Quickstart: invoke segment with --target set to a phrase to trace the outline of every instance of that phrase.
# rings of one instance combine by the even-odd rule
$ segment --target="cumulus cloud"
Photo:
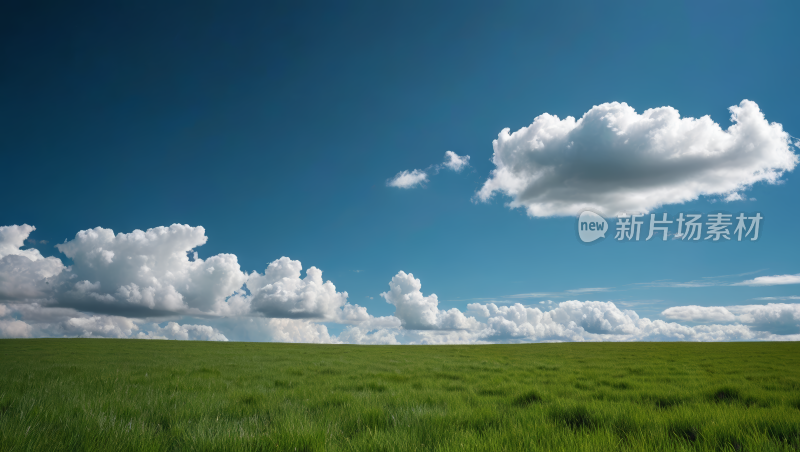
[[[437,175],[441,169],[449,169],[460,173],[465,167],[469,166],[470,155],[460,156],[454,152],[448,150],[445,154],[444,162],[440,164],[434,164],[423,170],[417,169],[411,171],[403,170],[387,181],[387,186],[401,188],[412,188],[420,186],[429,180],[428,170]]]
[[[692,306],[681,306],[669,308],[661,313],[664,317],[677,320],[697,322],[738,322],[748,326],[755,331],[763,331],[780,335],[795,334],[800,333],[800,304],[771,303],[764,305],[743,305],[723,307],[717,306],[708,307]]]
[[[130,319],[116,316],[92,316],[90,317],[80,317],[68,319],[63,325],[66,336],[121,338],[126,338],[139,329],[137,325]]]
[[[401,188],[412,188],[420,185],[428,181],[428,175],[424,170],[414,169],[416,170],[409,171],[405,170],[400,172],[392,178],[387,181],[387,186]]]
[[[735,320],[735,316],[724,307],[705,307],[693,305],[687,306],[680,306],[668,308],[662,312],[662,315],[668,318],[677,320],[699,322],[707,322],[711,321],[720,322],[729,322]]]
[[[793,275],[786,275],[764,276],[732,284],[735,286],[767,286],[793,284],[800,284],[800,274],[795,274]]]
[[[283,257],[269,264],[263,275],[254,272],[247,280],[247,286],[252,294],[251,301],[251,308],[269,317],[286,318],[310,318],[334,320],[343,317],[349,317],[353,320],[366,320],[368,316],[365,309],[359,311],[358,306],[346,305],[347,292],[338,292],[331,281],[323,282],[322,271],[314,267],[307,268],[305,278],[301,278],[301,262]],[[346,312],[341,311],[347,306]]]
[[[392,330],[385,328],[380,329],[373,332],[369,332],[369,328],[365,328],[350,326],[340,333],[337,339],[343,343],[370,345],[396,345],[400,344],[396,336],[401,333],[397,330]]]
[[[52,257],[44,258],[37,249],[22,249],[26,240],[35,227],[24,224],[0,227],[0,300],[37,300],[49,297],[56,283],[56,277],[64,271],[65,267],[59,258]]]
[[[227,340],[223,334],[211,326],[202,325],[180,324],[172,321],[162,328],[157,323],[147,324],[141,320],[111,315],[86,314],[71,308],[44,306],[37,303],[0,305],[0,337],[74,337],[97,338],[147,338],[191,340]],[[25,320],[5,319],[12,315]]]
[[[0,234],[0,317],[13,312],[23,320],[3,319],[3,335],[36,336],[129,337],[221,340],[226,335],[203,325],[169,323],[165,326],[142,330],[140,319],[200,316],[206,319],[228,317],[241,319],[266,317],[267,324],[255,339],[259,340],[328,342],[332,340],[324,325],[311,322],[290,322],[294,318],[373,327],[399,325],[399,321],[372,317],[363,306],[347,303],[347,292],[338,292],[332,282],[322,280],[322,271],[314,267],[307,268],[303,278],[301,262],[284,257],[271,262],[263,273],[253,272],[248,275],[241,270],[236,255],[220,254],[202,260],[195,249],[207,242],[204,228],[177,224],[169,226],[116,234],[111,229],[97,228],[78,232],[74,238],[56,246],[74,263],[68,268],[57,257],[45,258],[36,250],[21,249],[26,238],[35,228],[27,225],[2,227]]]
[[[0,299],[15,300],[49,297],[55,305],[101,314],[146,317],[176,314],[223,316],[249,315],[257,313],[276,318],[311,318],[356,323],[370,319],[365,308],[347,303],[347,292],[337,292],[332,282],[322,280],[322,271],[314,267],[307,268],[305,277],[301,277],[301,262],[283,257],[269,264],[264,273],[253,272],[248,275],[241,270],[236,255],[220,254],[204,259],[199,258],[195,249],[207,242],[204,228],[176,224],[169,226],[116,234],[110,229],[96,228],[79,232],[74,239],[55,246],[74,262],[67,270],[58,258],[43,258],[37,250],[18,250],[32,227],[7,227],[3,231],[13,246],[2,246],[4,255],[0,260]]]
[[[277,342],[316,343],[330,343],[334,341],[329,334],[325,325],[323,325],[305,320],[284,319],[268,319],[263,322],[263,326],[268,333],[269,340]]]
[[[247,281],[247,275],[240,270],[236,255],[220,254],[204,260],[194,255],[194,259],[188,258],[194,249],[206,243],[205,228],[174,224],[169,226],[116,234],[110,229],[96,228],[79,232],[74,239],[55,246],[72,260],[72,289],[64,293],[61,300],[63,304],[97,312],[116,313],[138,316],[179,312],[212,313],[231,295]]]
[[[161,327],[154,323],[151,331],[138,333],[137,338],[148,339],[163,339],[186,340],[221,341],[227,341],[227,338],[215,328],[205,325],[187,325],[189,324],[180,325],[175,322],[169,322],[166,326]]]
[[[0,226],[0,258],[10,255],[18,255],[27,257],[33,261],[43,259],[38,250],[34,249],[22,250],[21,248],[31,232],[37,229],[33,226],[25,224],[21,225]]]
[[[758,182],[777,183],[784,172],[793,170],[799,161],[789,137],[780,124],[768,122],[755,102],[744,100],[739,105],[730,107],[732,126],[724,130],[708,116],[697,118],[681,118],[677,110],[671,107],[649,109],[640,114],[627,104],[615,102],[595,106],[577,120],[571,116],[563,119],[546,113],[535,118],[532,124],[512,133],[506,127],[493,142],[495,168],[475,197],[486,202],[497,192],[511,197],[510,208],[525,208],[529,216],[571,216],[588,209],[609,216],[627,212],[647,212],[663,205],[684,203],[702,196],[723,196],[728,202],[745,198],[740,193]]]
[[[32,326],[23,321],[19,320],[0,320],[0,338],[28,338],[32,337]]]
[[[389,284],[390,290],[381,294],[386,301],[396,307],[395,316],[400,319],[402,325],[405,329],[416,330],[434,329],[439,330],[450,330],[467,329],[475,327],[477,323],[474,318],[469,318],[455,308],[446,311],[438,309],[438,297],[434,294],[425,297],[421,291],[421,283],[419,279],[414,278],[413,274],[400,271],[392,279]]]
[[[703,325],[691,327],[672,322],[640,318],[637,313],[631,310],[621,310],[612,302],[570,300],[560,303],[552,310],[545,312],[518,304],[499,307],[492,303],[484,305],[476,304],[469,305],[469,312],[480,313],[482,318],[490,327],[483,336],[483,340],[496,341],[522,340],[529,341],[696,341],[715,341],[752,339],[758,336],[745,325]]]
[[[23,249],[24,241],[35,228],[25,225],[0,228],[0,337],[97,337],[195,340],[247,340],[293,342],[379,344],[415,343],[421,344],[566,341],[694,340],[789,340],[800,335],[800,304],[777,304],[718,307],[683,306],[668,309],[662,314],[669,319],[699,323],[715,323],[690,326],[640,317],[635,311],[618,308],[613,302],[572,300],[559,303],[549,302],[547,311],[521,304],[473,303],[463,312],[457,308],[440,309],[437,294],[423,294],[421,280],[401,270],[389,282],[389,290],[380,295],[396,309],[392,315],[377,317],[370,315],[366,307],[348,303],[348,294],[322,278],[322,271],[312,266],[304,271],[301,262],[285,257],[270,262],[264,272],[243,273],[234,254],[221,254],[201,260],[196,249],[207,241],[203,228],[179,225],[116,234],[109,229],[97,228],[78,232],[75,238],[57,246],[73,262],[68,268],[56,257],[45,258],[36,250]],[[603,291],[607,288],[589,288],[563,292],[564,297]],[[347,325],[337,336],[329,333],[326,322]]]

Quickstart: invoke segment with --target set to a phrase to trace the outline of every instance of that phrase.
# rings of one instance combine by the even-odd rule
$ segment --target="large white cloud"
[[[166,326],[140,330],[142,319],[209,318],[232,317],[237,323],[252,317],[264,321],[266,326],[252,337],[257,340],[329,342],[333,340],[324,325],[308,321],[295,322],[290,319],[305,319],[343,323],[369,329],[400,326],[396,318],[373,318],[364,307],[347,303],[347,292],[337,292],[332,282],[322,280],[322,271],[311,266],[301,278],[302,263],[284,257],[271,262],[264,273],[253,272],[249,275],[240,270],[236,255],[222,254],[201,259],[195,249],[207,241],[203,227],[176,225],[116,234],[111,229],[97,228],[79,232],[74,239],[56,246],[74,263],[68,268],[56,257],[44,258],[36,249],[22,249],[25,240],[35,228],[27,225],[3,227],[0,232],[0,312],[2,335],[19,336],[147,337],[219,340],[224,334],[203,325],[170,323]],[[12,312],[21,319],[5,318]]]
[[[241,270],[236,255],[220,254],[204,259],[199,258],[195,249],[208,241],[203,228],[176,224],[169,226],[116,234],[111,229],[97,228],[79,232],[74,239],[56,246],[74,262],[60,282],[62,288],[55,296],[57,303],[84,311],[139,317],[179,314],[220,316],[261,315],[277,318],[308,318],[357,323],[370,319],[365,308],[347,303],[347,292],[337,292],[331,281],[322,281],[322,272],[313,266],[307,269],[305,278],[301,278],[302,264],[298,261],[283,257],[270,263],[263,274],[253,272],[248,275]],[[0,289],[14,282],[16,286],[41,288],[40,277],[35,284],[27,284],[28,279],[19,277],[19,271],[0,271]],[[11,255],[0,260],[0,268],[12,259],[29,261],[24,256]],[[46,263],[63,265],[57,258],[49,258]],[[15,260],[16,269],[22,268]]]
[[[73,289],[62,294],[64,303],[90,310],[112,312],[121,309],[131,315],[146,315],[155,313],[185,312],[212,313],[236,290],[242,287],[248,276],[240,270],[236,255],[220,254],[204,260],[196,256],[190,260],[189,254],[207,241],[204,228],[175,224],[169,226],[116,234],[110,229],[98,228],[80,231],[73,240],[57,245],[58,249],[73,261],[71,272],[74,280]]]
[[[569,216],[590,209],[604,215],[613,215],[625,212],[647,212],[663,205],[687,202],[704,195],[719,195],[731,200],[742,198],[734,195],[758,182],[777,183],[784,172],[793,170],[799,161],[789,137],[780,124],[768,122],[755,102],[744,100],[737,106],[730,107],[732,126],[724,130],[708,116],[697,118],[681,118],[677,110],[671,107],[650,108],[639,115],[625,103],[606,103],[592,108],[578,120],[572,117],[562,119],[546,113],[535,118],[532,124],[513,133],[506,127],[493,142],[495,168],[476,196],[485,202],[498,192],[511,197],[510,206],[524,208],[530,216]]]

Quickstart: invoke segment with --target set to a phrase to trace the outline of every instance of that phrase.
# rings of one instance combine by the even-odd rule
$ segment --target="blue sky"
[[[548,310],[540,301],[608,301],[653,320],[674,321],[661,314],[670,307],[767,304],[756,298],[800,296],[797,284],[731,286],[757,277],[800,274],[795,253],[800,249],[797,172],[784,171],[778,184],[758,182],[739,191],[749,200],[725,202],[719,194],[653,208],[652,213],[760,213],[764,218],[757,242],[693,243],[678,240],[620,243],[609,237],[588,247],[577,239],[574,216],[537,217],[506,205],[514,198],[501,192],[485,202],[475,197],[494,171],[492,142],[505,127],[515,132],[543,114],[580,118],[596,105],[623,101],[638,112],[671,105],[683,118],[708,116],[726,130],[732,123],[728,108],[748,99],[789,135],[800,136],[798,73],[797,5],[791,2],[552,3],[372,2],[330,4],[302,2],[139,3],[132,5],[94,3],[44,4],[11,1],[0,6],[0,136],[3,165],[0,225],[35,225],[24,247],[61,260],[65,266],[80,265],[53,246],[75,238],[78,231],[100,227],[123,233],[177,224],[204,227],[207,244],[193,248],[202,260],[225,252],[235,255],[242,271],[263,273],[268,264],[283,256],[323,270],[322,278],[374,316],[392,316],[398,307],[380,296],[401,270],[421,280],[423,295],[437,294],[439,309],[467,312],[469,303],[521,304]],[[31,335],[71,335],[78,331],[47,326],[22,306],[70,306],[76,319],[114,313],[41,293],[39,298],[6,295],[6,322],[27,322]],[[206,317],[176,312],[133,316],[134,331],[145,331],[144,322],[208,325],[235,339],[234,326],[253,317]],[[448,150],[471,159],[460,173],[443,169],[422,186],[406,189],[386,186],[397,173],[439,165]],[[316,322],[335,336],[355,324],[323,318]],[[280,335],[254,333],[239,339],[280,340]],[[792,306],[788,331],[800,323],[800,311]],[[85,279],[114,295],[104,281]],[[605,288],[591,293],[567,292],[583,288]],[[693,281],[697,287],[669,287]]]

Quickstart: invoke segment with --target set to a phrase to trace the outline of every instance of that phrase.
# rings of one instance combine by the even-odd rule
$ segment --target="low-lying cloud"
[[[696,324],[692,326],[640,317],[634,310],[621,309],[611,301],[578,301],[548,302],[546,310],[521,304],[471,303],[466,310],[440,308],[437,294],[423,294],[421,280],[401,270],[391,279],[381,297],[395,309],[392,315],[376,317],[368,313],[367,307],[348,303],[348,294],[322,278],[322,270],[312,266],[303,271],[302,263],[284,256],[269,263],[263,273],[242,271],[234,254],[221,254],[202,259],[195,250],[208,241],[203,228],[179,225],[116,234],[109,229],[97,228],[83,231],[56,247],[73,261],[68,267],[57,257],[43,257],[38,250],[21,248],[33,229],[30,225],[0,227],[0,337],[69,337],[198,340],[232,340],[331,343],[392,344],[408,343],[432,344],[561,341],[635,341],[658,340],[709,341],[742,340],[800,340],[800,304],[775,304],[719,307],[681,306],[667,309],[661,314],[668,319]],[[564,297],[603,291],[603,287],[563,292]],[[330,333],[326,324],[338,324],[344,327],[337,336]]]
[[[663,316],[671,319],[696,322],[736,322],[746,325],[756,331],[765,331],[785,335],[800,333],[800,304],[770,303],[765,305],[743,305],[723,307],[719,306],[706,307],[696,306],[682,306],[669,308],[662,312]]]
[[[588,209],[607,216],[628,212],[648,212],[663,205],[684,203],[702,196],[719,196],[728,201],[746,199],[741,193],[757,182],[777,183],[785,172],[793,170],[799,161],[790,138],[779,123],[769,123],[755,102],[744,100],[738,105],[730,107],[732,125],[724,130],[708,116],[698,118],[680,117],[678,110],[668,106],[645,110],[641,115],[625,103],[612,102],[595,106],[577,120],[570,116],[564,119],[545,113],[535,118],[532,124],[512,133],[506,127],[493,142],[495,168],[475,197],[481,201],[488,201],[496,192],[511,197],[510,208],[524,208],[531,217],[572,216]]]

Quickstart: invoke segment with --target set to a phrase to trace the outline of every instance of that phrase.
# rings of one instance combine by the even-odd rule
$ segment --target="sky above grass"
[[[0,326],[5,336],[112,335],[260,340],[417,342],[630,339],[759,339],[800,334],[797,198],[795,135],[800,135],[798,114],[796,5],[791,2],[550,3],[352,2],[334,4],[298,2],[59,4],[11,1],[0,6],[0,136],[3,166],[0,226],[20,226],[3,232],[5,251],[0,253]],[[762,215],[759,240],[646,240],[649,216],[639,241],[616,241],[612,235],[588,245],[578,240],[576,215],[588,207],[604,215],[613,229],[619,212],[665,213],[674,221],[680,213]],[[115,236],[164,226],[148,235]],[[323,274],[306,277],[312,265]]]

